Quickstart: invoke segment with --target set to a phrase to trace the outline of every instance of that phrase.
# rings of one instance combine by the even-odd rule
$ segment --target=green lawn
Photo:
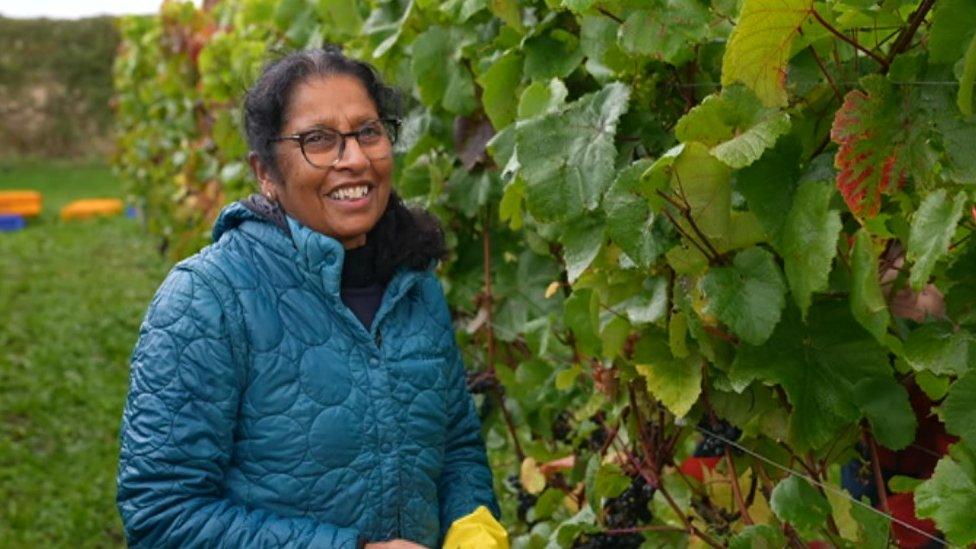
[[[116,547],[124,544],[114,501],[119,424],[128,381],[128,359],[146,306],[168,267],[136,221],[122,217],[63,223],[56,217],[60,206],[78,197],[122,197],[121,185],[104,166],[38,162],[0,167],[0,189],[37,189],[45,195],[45,212],[24,231],[0,234],[0,547]]]

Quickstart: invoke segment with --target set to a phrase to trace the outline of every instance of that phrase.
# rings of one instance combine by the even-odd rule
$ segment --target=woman
[[[371,67],[331,49],[293,53],[268,65],[245,98],[245,125],[252,167],[263,193],[225,208],[215,224],[212,245],[176,266],[159,289],[147,313],[132,360],[131,382],[122,425],[118,502],[129,543],[134,546],[323,547],[411,548],[440,546],[503,547],[505,534],[492,516],[499,513],[480,432],[442,290],[430,268],[445,252],[440,226],[428,213],[407,210],[391,189],[398,99]]]

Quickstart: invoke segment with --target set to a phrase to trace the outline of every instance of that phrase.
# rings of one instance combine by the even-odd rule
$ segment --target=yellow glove
[[[475,511],[454,521],[448,531],[442,549],[509,549],[507,532],[495,519],[485,506],[479,506]]]

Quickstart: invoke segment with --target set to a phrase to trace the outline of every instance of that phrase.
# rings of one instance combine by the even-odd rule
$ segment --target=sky
[[[0,15],[8,17],[25,17],[76,18],[107,14],[113,15],[149,13],[157,12],[162,0],[0,0]]]

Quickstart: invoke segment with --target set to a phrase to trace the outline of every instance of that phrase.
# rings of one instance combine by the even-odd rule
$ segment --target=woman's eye
[[[375,139],[381,137],[383,134],[382,129],[375,124],[370,124],[360,129],[358,133],[362,138],[371,139]]]
[[[306,135],[305,140],[305,144],[317,147],[326,147],[334,145],[336,142],[336,137],[328,132],[313,132]]]

